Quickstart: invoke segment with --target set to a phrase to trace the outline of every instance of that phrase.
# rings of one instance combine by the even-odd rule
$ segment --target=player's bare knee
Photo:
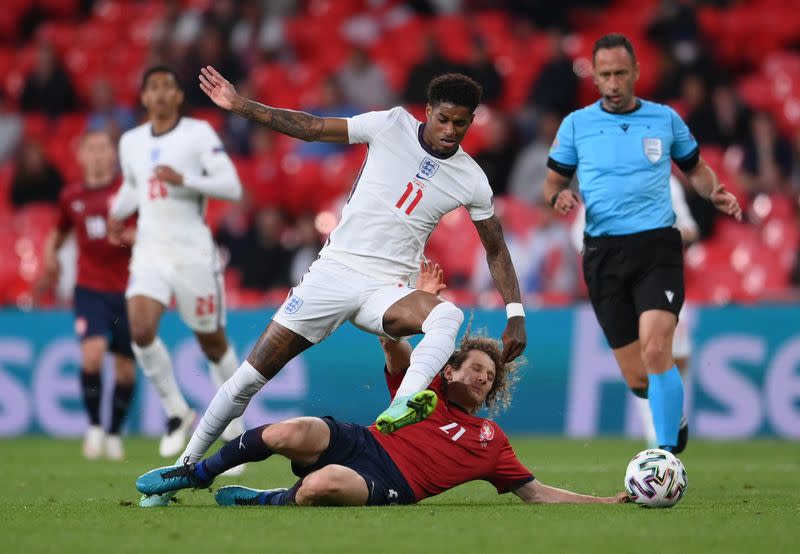
[[[131,339],[134,344],[141,348],[147,347],[152,344],[156,337],[156,328],[148,324],[138,324],[132,321],[130,327]]]
[[[640,374],[625,374],[624,377],[626,383],[629,388],[634,391],[638,390],[647,389],[649,385],[649,381],[646,373],[644,374]]]
[[[219,362],[222,358],[227,350],[227,344],[224,342],[209,342],[205,343],[201,342],[200,345],[205,357],[215,363]]]
[[[83,371],[92,374],[100,373],[104,360],[106,350],[104,341],[94,341],[90,338],[82,344],[81,362]]]
[[[345,491],[346,481],[343,479],[337,466],[327,466],[304,478],[302,487],[307,498],[315,503],[323,504],[334,500]]]
[[[654,339],[646,342],[642,346],[642,359],[647,370],[659,372],[666,370],[672,365],[672,356],[671,347],[663,340]]]
[[[228,344],[226,335],[224,329],[220,328],[218,330],[210,333],[202,333],[196,332],[196,336],[201,349],[207,358],[215,363],[220,361],[228,349]]]
[[[115,363],[115,383],[123,385],[133,385],[136,381],[136,367],[133,361],[126,357],[116,356]]]
[[[262,435],[265,442],[273,451],[283,454],[290,454],[301,449],[308,434],[308,425],[301,419],[294,419],[271,425],[265,429]]]

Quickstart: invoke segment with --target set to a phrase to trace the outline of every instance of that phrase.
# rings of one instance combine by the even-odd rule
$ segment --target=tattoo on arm
[[[235,109],[236,113],[256,122],[263,124],[269,128],[292,137],[308,141],[315,141],[320,139],[324,129],[324,119],[304,112],[283,109],[273,108],[246,98],[242,105]]]
[[[474,222],[476,228],[487,255],[487,261],[495,286],[506,304],[514,302],[520,302],[521,297],[518,280],[510,256],[507,246],[504,240],[502,228],[497,215],[481,221]]]

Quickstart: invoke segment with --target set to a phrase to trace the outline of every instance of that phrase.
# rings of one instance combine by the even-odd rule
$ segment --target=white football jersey
[[[404,109],[397,107],[389,111],[370,112],[347,119],[349,143],[368,143],[368,153],[342,213],[342,218],[319,255],[331,258],[374,278],[391,282],[407,282],[410,276],[418,270],[425,244],[437,223],[445,214],[462,206],[466,207],[473,222],[493,216],[493,196],[487,177],[475,161],[460,148],[451,156],[444,157],[431,150],[422,140],[423,125]]]
[[[195,258],[213,255],[214,247],[211,232],[205,222],[205,210],[208,196],[236,200],[241,196],[241,186],[237,173],[218,136],[207,122],[183,116],[173,129],[158,136],[154,135],[149,122],[124,133],[120,139],[119,154],[124,180],[120,191],[112,204],[111,213],[117,217],[125,217],[138,208],[137,232],[133,252],[135,258],[157,255],[185,258]],[[178,187],[154,178],[154,168],[159,165],[169,166],[184,176],[184,184]]]

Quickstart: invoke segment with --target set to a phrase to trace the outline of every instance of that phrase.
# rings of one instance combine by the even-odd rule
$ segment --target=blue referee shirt
[[[670,158],[684,171],[693,168],[699,160],[698,144],[683,121],[673,109],[661,104],[637,99],[637,108],[621,115],[604,111],[600,101],[571,113],[563,120],[551,149],[548,167],[569,178],[577,171],[581,194],[586,208],[586,232],[589,236],[624,235],[673,225],[675,220],[671,199],[669,181],[671,167]]]

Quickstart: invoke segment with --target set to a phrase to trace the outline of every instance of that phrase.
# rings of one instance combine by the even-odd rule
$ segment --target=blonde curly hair
[[[495,368],[495,377],[492,387],[485,400],[485,404],[491,415],[495,415],[509,408],[511,403],[514,388],[519,379],[518,370],[525,361],[521,358],[503,364],[502,359],[502,342],[485,336],[471,336],[468,330],[447,363],[458,370],[471,350],[477,350],[486,354],[493,361]],[[446,380],[442,382],[446,387]]]

